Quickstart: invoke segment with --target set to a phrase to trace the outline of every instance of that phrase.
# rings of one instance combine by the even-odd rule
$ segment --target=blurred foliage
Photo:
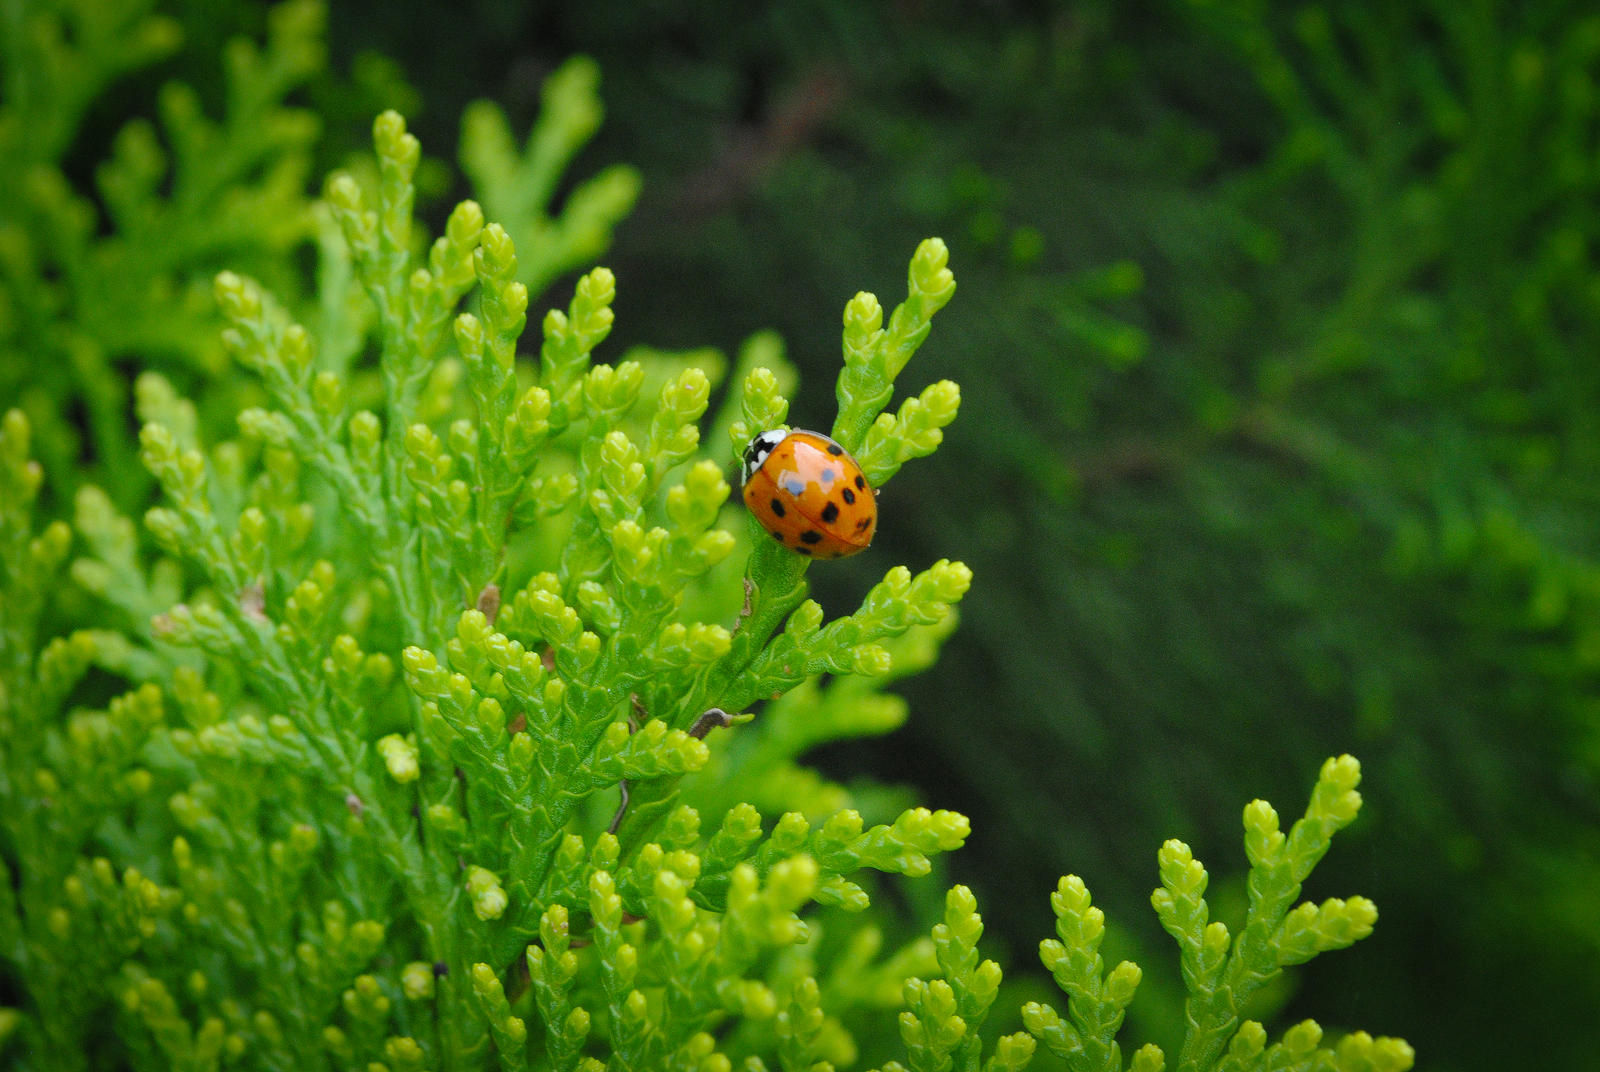
[[[82,456],[94,458],[124,507],[140,504],[149,490],[128,428],[129,379],[120,363],[135,356],[160,368],[178,367],[185,382],[221,371],[224,362],[208,279],[226,263],[289,287],[293,282],[291,250],[308,238],[312,223],[305,185],[318,118],[283,101],[323,66],[322,11],[315,3],[291,3],[274,10],[265,47],[237,37],[223,50],[220,119],[212,119],[194,87],[174,79],[156,92],[156,108],[119,117],[108,144],[97,145],[91,189],[76,188],[70,172],[85,163],[72,158],[98,99],[127,74],[157,62],[184,45],[183,26],[136,1],[74,6],[10,5],[0,41],[6,63],[6,95],[0,113],[0,281],[0,400],[20,402],[37,429],[37,446],[53,493],[67,499],[78,484]],[[160,123],[142,118],[154,109]]]

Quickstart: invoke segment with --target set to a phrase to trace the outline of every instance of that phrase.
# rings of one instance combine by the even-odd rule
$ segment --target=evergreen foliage
[[[829,1069],[887,1057],[879,1024],[899,1004],[899,1069],[1021,1070],[1041,1047],[1073,1068],[1123,1068],[1116,1035],[1141,973],[1130,962],[1102,971],[1103,921],[1080,880],[1062,879],[1041,960],[1067,996],[1066,1015],[1036,1001],[997,1039],[980,1034],[993,1013],[1012,1021],[971,891],[952,887],[930,938],[895,943],[876,874],[921,878],[969,836],[966,817],[832,782],[801,762],[813,745],[888,732],[907,716],[885,685],[932,663],[973,577],[961,562],[889,568],[852,613],[830,618],[809,595],[808,564],[735,520],[725,464],[754,431],[786,424],[791,375],[770,335],[750,339],[728,392],[719,355],[635,349],[605,364],[617,280],[596,267],[530,331],[528,305],[554,279],[600,253],[637,193],[632,171],[607,169],[551,207],[562,171],[599,122],[592,63],[572,60],[546,82],[545,113],[520,151],[491,105],[468,116],[461,163],[483,199],[458,203],[432,241],[414,215],[422,148],[394,111],[373,125],[374,157],[332,177],[315,203],[301,189],[316,121],[283,102],[323,65],[319,6],[296,0],[273,9],[267,45],[229,48],[227,117],[214,124],[182,88],[164,90],[162,136],[135,119],[97,180],[105,221],[61,167],[88,103],[118,76],[177,46],[177,26],[142,3],[19,6],[4,22],[9,84],[0,130],[6,264],[0,339],[19,360],[0,431],[0,1049],[25,1068],[704,1069]],[[1291,907],[1306,876],[1359,806],[1354,759],[1326,764],[1305,817],[1285,835],[1265,802],[1245,809],[1251,907],[1236,938],[1207,916],[1205,871],[1180,842],[1163,847],[1155,909],[1179,944],[1189,1002],[1179,1069],[1409,1068],[1406,1044],[1356,1033],[1327,1049],[1310,1021],[1270,1047],[1243,1002],[1284,968],[1366,936],[1376,912],[1363,897]],[[925,240],[910,259],[907,296],[889,314],[865,291],[846,304],[834,433],[879,486],[940,446],[962,394],[942,379],[890,409],[897,380],[956,288],[943,241]],[[145,366],[126,399],[112,369],[131,358]],[[295,258],[311,242],[317,285],[306,286]],[[1164,1059],[1151,1043],[1127,1067],[1153,1072]]]

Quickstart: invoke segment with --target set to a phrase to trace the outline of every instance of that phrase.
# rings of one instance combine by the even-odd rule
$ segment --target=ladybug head
[[[772,450],[787,437],[788,433],[780,428],[762,432],[753,438],[743,455],[742,477],[746,483],[761,466]]]

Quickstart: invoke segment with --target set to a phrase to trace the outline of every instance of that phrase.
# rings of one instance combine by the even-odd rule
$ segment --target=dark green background
[[[898,301],[910,252],[928,234],[945,238],[960,288],[906,377],[912,387],[946,376],[962,383],[964,411],[935,458],[908,467],[884,493],[882,535],[870,554],[812,573],[825,606],[845,611],[887,565],[959,557],[976,572],[962,626],[937,668],[907,684],[913,721],[887,741],[836,748],[818,758],[835,774],[917,782],[927,801],[968,811],[976,831],[952,873],[977,889],[995,947],[1020,969],[1049,925],[1047,895],[1059,873],[1080,873],[1118,928],[1112,944],[1145,964],[1152,998],[1177,986],[1172,955],[1146,903],[1160,840],[1182,836],[1211,867],[1220,912],[1242,904],[1239,808],[1258,795],[1295,814],[1324,757],[1348,750],[1364,761],[1366,807],[1306,893],[1372,896],[1382,912],[1375,936],[1300,973],[1280,1015],[1409,1038],[1424,1069],[1583,1068],[1594,1060],[1600,992],[1600,692],[1600,285],[1592,263],[1600,225],[1600,20],[1578,3],[854,3],[477,3],[336,3],[330,17],[335,77],[368,50],[392,57],[417,92],[408,117],[430,155],[452,160],[462,105],[490,95],[526,130],[543,76],[576,51],[601,63],[608,123],[572,174],[623,161],[642,170],[646,192],[607,260],[619,278],[617,343],[734,348],[754,330],[777,328],[805,376],[792,419],[827,426],[843,305],[858,288]],[[325,114],[324,164],[360,147],[377,100],[330,88],[312,102]],[[190,48],[260,25],[260,9],[189,2]]]

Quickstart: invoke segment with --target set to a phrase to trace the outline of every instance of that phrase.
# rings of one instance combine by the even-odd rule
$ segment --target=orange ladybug
[[[860,552],[870,546],[877,520],[876,497],[854,458],[830,438],[814,431],[765,430],[753,439],[743,455],[744,500],[758,521],[777,541],[796,553],[823,559],[839,558]]]

